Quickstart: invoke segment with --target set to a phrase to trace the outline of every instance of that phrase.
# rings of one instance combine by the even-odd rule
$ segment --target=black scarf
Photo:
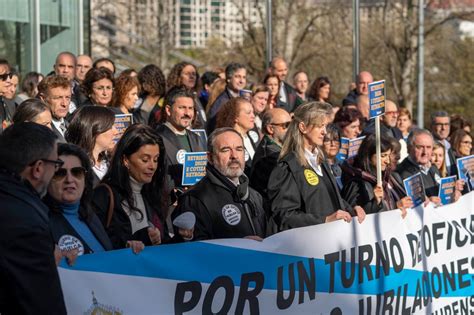
[[[260,231],[260,224],[258,224],[258,218],[256,206],[249,198],[249,178],[244,174],[238,178],[240,183],[237,187],[230,179],[223,175],[209,162],[207,165],[207,176],[210,176],[211,181],[218,181],[226,188],[231,192],[234,202],[242,204],[249,218],[253,230],[255,234],[261,236],[264,231]]]

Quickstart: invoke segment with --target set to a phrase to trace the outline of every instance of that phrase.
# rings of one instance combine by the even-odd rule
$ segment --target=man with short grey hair
[[[265,214],[263,209],[262,198],[259,193],[249,187],[248,179],[243,172],[245,167],[244,152],[245,151],[242,136],[235,130],[231,128],[218,128],[210,135],[208,141],[208,160],[206,176],[179,198],[178,205],[173,214],[174,218],[187,211],[192,211],[196,217],[196,221],[193,240],[200,240],[224,238],[240,238],[244,237],[259,240],[266,236],[266,225]]]
[[[445,148],[445,162],[448,175],[457,175],[456,160],[454,153],[448,140],[450,132],[450,118],[447,112],[443,111],[437,111],[431,114],[431,131],[435,139],[443,144]]]
[[[419,172],[420,171],[426,195],[432,201],[439,204],[440,200],[438,196],[440,174],[437,168],[431,164],[431,159],[434,141],[432,135],[428,130],[422,129],[414,129],[410,134],[407,141],[408,145],[408,156],[397,167],[396,171],[403,180]]]

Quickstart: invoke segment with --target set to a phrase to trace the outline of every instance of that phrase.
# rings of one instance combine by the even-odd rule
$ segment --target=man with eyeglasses
[[[59,142],[66,142],[64,136],[69,122],[65,119],[69,112],[71,100],[71,94],[70,81],[64,77],[53,75],[47,77],[38,84],[38,89],[40,97],[50,108],[52,113],[52,129],[58,137]]]
[[[269,203],[267,192],[267,187],[269,178],[272,171],[276,166],[283,142],[291,121],[291,116],[287,111],[281,108],[276,108],[265,111],[262,117],[262,129],[264,136],[257,148],[252,163],[252,170],[250,176],[250,186],[259,192],[262,196],[265,204]]]
[[[0,59],[0,135],[7,126],[7,112],[6,105],[4,99],[4,95],[8,90],[12,84],[12,80],[13,74],[10,67],[8,61],[4,59]]]
[[[450,118],[447,112],[443,111],[437,111],[431,114],[431,131],[435,139],[439,141],[444,145],[445,149],[445,157],[446,169],[449,176],[457,174],[456,159],[450,143],[448,140],[448,137],[450,133]]]
[[[396,172],[400,175],[401,179],[405,179],[421,171],[421,175],[426,196],[433,202],[440,205],[440,200],[438,196],[440,174],[437,168],[431,163],[431,159],[434,142],[432,134],[428,130],[422,129],[414,129],[407,138],[408,148],[408,156],[397,167]]]
[[[49,183],[57,169],[62,165],[62,161],[58,160],[57,147],[57,137],[49,128],[32,122],[16,123],[7,128],[0,137],[0,290],[0,314],[66,314],[60,282],[56,266],[54,252],[54,244],[49,227],[48,209],[41,200],[41,196],[45,194]]]

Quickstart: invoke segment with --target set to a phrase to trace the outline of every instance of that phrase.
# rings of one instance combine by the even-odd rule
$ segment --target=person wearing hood
[[[404,188],[399,184],[400,180],[395,179],[396,174],[391,172],[390,161],[392,146],[390,140],[384,136],[381,137],[381,154],[382,186],[377,185],[376,164],[377,159],[375,135],[369,135],[363,141],[359,149],[357,156],[352,160],[347,161],[341,166],[343,171],[342,179],[344,183],[344,187],[342,191],[342,197],[352,205],[358,205],[362,206],[367,214],[375,213],[399,208],[402,209],[402,216],[406,216],[406,208],[411,208],[413,205],[411,198],[406,196]]]
[[[192,211],[196,217],[193,240],[203,240],[225,238],[248,238],[256,240],[260,240],[266,236],[266,225],[265,214],[261,195],[249,186],[249,180],[244,174],[245,163],[244,158],[244,146],[243,139],[240,133],[231,127],[217,128],[208,138],[208,157],[207,174],[195,186],[180,197],[177,207],[173,213],[174,219],[186,211]]]

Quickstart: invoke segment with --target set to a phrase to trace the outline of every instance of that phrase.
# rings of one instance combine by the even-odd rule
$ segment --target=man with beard
[[[260,194],[248,186],[248,178],[243,174],[245,165],[244,156],[244,146],[242,136],[235,130],[231,128],[218,128],[210,135],[208,141],[208,160],[206,176],[191,189],[182,195],[179,200],[178,205],[172,216],[176,217],[187,211],[192,211],[196,217],[196,221],[193,240],[201,240],[225,238],[248,238],[259,240],[265,237],[266,225],[265,215]]]
[[[57,148],[57,137],[49,128],[32,122],[16,123],[7,128],[0,137],[0,203],[1,207],[0,216],[0,314],[66,314],[60,282],[54,256],[54,242],[49,228],[48,209],[40,199],[46,192],[49,183],[55,173],[63,163],[58,157]]]
[[[191,91],[181,88],[174,88],[168,92],[163,105],[162,124],[157,127],[157,132],[162,137],[166,151],[166,159],[168,166],[168,173],[172,178],[176,187],[181,187],[184,156],[185,152],[199,152],[204,151],[198,135],[188,129],[192,124],[195,114],[195,110],[194,97]]]
[[[271,173],[277,164],[283,141],[291,121],[291,116],[287,111],[281,108],[276,108],[265,111],[262,117],[262,129],[264,136],[256,150],[252,163],[252,171],[250,175],[250,183],[251,187],[257,190],[262,196],[265,202],[268,202],[267,189],[268,181]]]

